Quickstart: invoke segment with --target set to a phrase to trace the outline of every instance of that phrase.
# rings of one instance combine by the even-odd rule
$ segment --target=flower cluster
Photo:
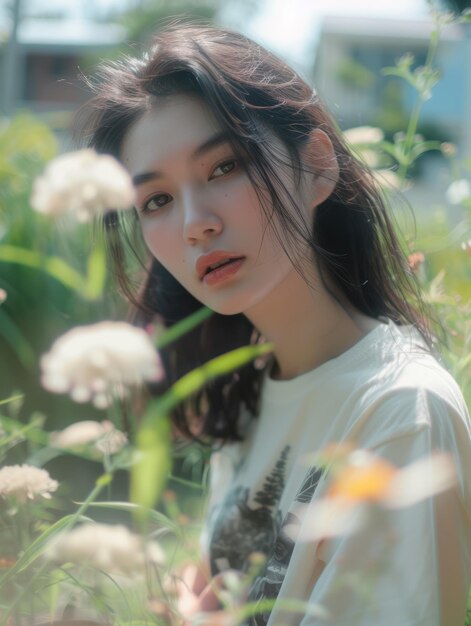
[[[133,533],[123,525],[112,525],[90,522],[81,525],[52,539],[45,551],[45,559],[59,564],[70,563],[89,566],[107,573],[121,575],[133,578],[143,575],[147,566],[151,564],[161,564],[164,560],[163,552],[157,543],[153,542],[145,543],[141,537]]]
[[[90,420],[85,420],[73,424],[61,431],[51,433],[50,438],[50,443],[54,446],[67,449],[93,444],[96,449],[103,454],[115,454],[121,450],[127,443],[127,435],[114,427],[113,423],[109,420],[105,420],[101,422]]]
[[[37,499],[41,497],[49,499],[58,486],[58,482],[52,479],[46,470],[25,464],[23,465],[4,466],[0,471],[0,496],[5,497],[11,497],[20,503],[24,503],[29,500]]]
[[[31,206],[38,212],[55,217],[70,214],[74,215],[79,222],[87,222],[95,215],[111,210],[125,210],[130,208],[134,201],[134,190],[131,179],[127,171],[112,157],[108,155],[100,155],[90,149],[80,151],[61,155],[49,163],[43,175],[37,178],[34,183],[31,200]]]
[[[68,392],[73,400],[80,402],[92,401],[99,408],[105,408],[110,405],[115,393],[124,393],[131,387],[140,385],[145,381],[159,381],[163,375],[161,362],[150,338],[145,331],[123,322],[103,322],[89,326],[76,327],[56,340],[51,349],[41,360],[42,383],[50,392],[61,393]]]

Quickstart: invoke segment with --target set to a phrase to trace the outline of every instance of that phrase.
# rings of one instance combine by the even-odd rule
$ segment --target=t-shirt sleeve
[[[315,551],[322,564],[321,571],[311,589],[309,603],[325,611],[325,618],[316,617],[315,611],[305,615],[301,626],[320,626],[328,623],[340,626],[463,626],[466,607],[466,597],[471,579],[471,553],[469,477],[471,473],[471,440],[465,407],[431,392],[413,389],[392,394],[374,407],[358,432],[356,442],[359,447],[366,448],[399,468],[439,450],[450,454],[456,470],[457,482],[455,487],[408,507],[397,509],[375,508],[360,531],[348,536],[325,540]]]

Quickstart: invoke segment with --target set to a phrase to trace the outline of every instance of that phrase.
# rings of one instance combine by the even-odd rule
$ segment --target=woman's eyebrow
[[[215,134],[194,150],[191,158],[193,159],[197,158],[201,156],[212,149],[222,144],[230,142],[228,136],[226,132],[222,131]]]
[[[189,158],[193,160],[200,157],[211,150],[220,145],[229,142],[228,134],[224,132],[219,132],[210,137],[195,149]],[[140,173],[133,176],[132,181],[135,186],[141,185],[147,182],[161,178],[165,175],[161,172],[156,170],[156,171]]]

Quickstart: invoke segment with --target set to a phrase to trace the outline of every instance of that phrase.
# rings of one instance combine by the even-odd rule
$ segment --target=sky
[[[295,64],[301,66],[306,56],[306,50],[315,43],[323,15],[362,16],[370,17],[399,18],[405,19],[428,16],[428,6],[426,0],[380,0],[375,2],[371,0],[265,0],[264,7],[248,29],[249,34],[263,44]]]
[[[310,51],[315,43],[323,15],[332,15],[379,16],[387,18],[413,18],[427,15],[427,0],[421,0],[352,0],[260,0],[261,7],[259,12],[249,24],[245,25],[244,30],[262,44],[268,47],[302,69],[303,59],[312,58]],[[21,0],[24,10],[42,8],[64,10],[72,17],[84,17],[90,4],[83,0]],[[130,0],[94,0],[93,7],[100,12],[106,13],[113,8],[119,8],[127,4]],[[225,0],[227,8],[226,15],[230,17],[231,13],[237,10],[238,0]],[[0,20],[2,15],[1,8],[13,0],[0,0]],[[134,5],[137,0],[131,0]]]

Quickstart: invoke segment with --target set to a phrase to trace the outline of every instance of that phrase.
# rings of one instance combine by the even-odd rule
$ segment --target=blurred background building
[[[99,24],[89,21],[73,19],[38,19],[30,18],[19,22],[17,56],[15,60],[15,80],[13,84],[14,93],[9,95],[14,109],[26,108],[35,113],[51,111],[74,109],[90,97],[80,78],[80,68],[89,55],[96,55],[114,48],[124,41],[126,33],[122,26],[115,24]],[[6,76],[4,66],[2,79]]]
[[[411,55],[412,69],[424,65],[434,26],[426,0],[388,0],[375,7],[363,0],[352,3],[345,0],[293,0],[288,4],[279,0],[96,0],[93,5],[81,3],[76,0],[4,0],[0,7],[0,79],[2,87],[0,102],[3,114],[8,116],[19,110],[27,110],[41,117],[54,131],[59,140],[60,150],[67,150],[73,146],[69,131],[74,114],[91,95],[83,76],[92,73],[100,60],[114,58],[123,52],[135,53],[145,45],[155,31],[171,15],[190,15],[240,29],[283,56],[305,75],[328,105],[341,128],[369,125],[381,127],[388,139],[405,129],[417,98],[417,92],[401,78],[384,74],[384,68],[395,66],[402,56]],[[425,139],[456,143],[460,155],[471,156],[471,24],[455,22],[442,29],[435,65],[440,76],[421,112],[418,131]],[[420,200],[427,204],[423,194],[433,196],[430,186],[444,183],[440,179],[443,157],[432,151],[419,160],[413,175],[427,183]]]
[[[428,18],[407,20],[355,17],[327,16],[323,19],[314,64],[314,82],[319,92],[330,108],[338,113],[341,125],[347,128],[367,124],[380,126],[387,133],[404,129],[417,97],[416,91],[403,80],[383,74],[384,68],[393,67],[401,57],[407,54],[411,55],[412,67],[417,68],[425,65],[433,24]],[[430,139],[461,141],[463,137],[463,129],[468,123],[470,104],[468,100],[466,80],[466,59],[470,60],[468,46],[462,27],[452,23],[442,31],[436,65],[440,75],[438,83],[433,89],[433,96],[425,102],[421,115],[421,128]]]
[[[55,417],[50,428],[78,419],[80,409],[42,390],[37,371],[38,357],[48,349],[53,339],[74,324],[127,315],[118,288],[110,281],[92,296],[76,292],[54,272],[65,258],[75,274],[88,281],[95,269],[98,284],[107,277],[103,258],[96,256],[98,233],[50,223],[30,210],[31,183],[56,152],[74,148],[71,131],[74,115],[91,95],[83,76],[92,76],[99,61],[116,58],[123,53],[139,54],[162,21],[173,15],[195,16],[243,31],[287,60],[312,84],[328,105],[342,129],[368,125],[379,127],[389,141],[406,129],[418,94],[405,80],[383,72],[409,53],[411,69],[424,65],[433,28],[427,0],[307,0],[111,0],[0,0],[0,286],[9,296],[0,309],[0,400],[16,389],[28,389],[23,415],[37,409]],[[421,156],[411,169],[411,185],[405,195],[413,209],[422,239],[411,236],[407,246],[426,252],[429,276],[437,276],[446,267],[447,289],[471,297],[469,259],[460,244],[469,239],[469,222],[463,220],[464,210],[471,210],[471,194],[464,203],[451,201],[446,192],[452,180],[470,186],[471,155],[471,23],[455,22],[442,30],[435,64],[441,77],[422,109],[417,132],[426,139],[457,143],[456,155],[448,160],[437,148]],[[462,10],[471,0],[435,0]],[[82,419],[90,419],[89,407],[83,407]],[[384,165],[393,172],[397,165],[391,160]]]
[[[55,6],[35,0],[4,0],[0,20],[0,63],[1,105],[4,115],[23,108],[42,115],[59,131],[67,126],[71,111],[75,110],[90,96],[81,73],[88,73],[101,58],[113,57],[145,41],[165,17],[174,14],[191,14],[242,29],[285,56],[301,69],[327,103],[343,128],[361,125],[379,125],[389,134],[403,129],[415,102],[416,93],[402,81],[382,74],[383,68],[394,65],[406,53],[413,54],[415,67],[424,64],[433,24],[425,9],[412,15],[405,9],[400,19],[385,14],[367,17],[350,13],[328,15],[343,2],[330,3],[298,0],[297,32],[288,32],[297,22],[283,24],[283,15],[275,16],[277,2],[271,3],[266,0],[240,0],[233,2],[218,0],[185,1],[103,0],[85,11],[79,4],[69,1]],[[437,63],[441,77],[422,113],[420,131],[426,138],[457,142],[465,153],[471,154],[471,124],[467,111],[471,110],[471,39],[468,25],[453,24],[442,31]]]

